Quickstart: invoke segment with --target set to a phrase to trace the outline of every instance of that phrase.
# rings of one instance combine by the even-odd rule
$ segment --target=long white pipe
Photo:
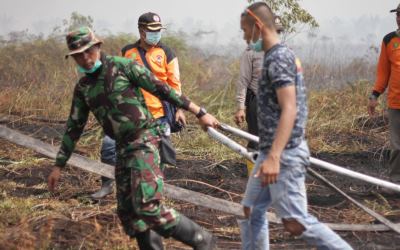
[[[333,171],[341,174],[371,183],[380,186],[399,192],[400,192],[400,185],[374,177],[350,170],[346,168],[335,165],[312,157],[310,157],[310,162],[315,165],[325,169]]]
[[[209,127],[207,133],[212,137],[226,146],[231,149],[253,162],[257,159],[258,153],[256,152],[248,152],[248,150],[244,147],[226,136],[225,135],[220,133],[214,129],[210,127]]]
[[[251,134],[240,129],[230,126],[226,124],[221,124],[220,127],[223,130],[227,132],[229,132],[235,135],[243,138],[249,141],[253,141],[254,142],[259,143],[259,137]]]
[[[380,179],[367,175],[356,172],[343,167],[338,166],[312,157],[310,157],[310,162],[315,165],[322,168],[341,174],[354,178],[370,183],[383,187],[399,192],[400,192],[400,185],[395,184],[391,182]],[[221,129],[248,140],[258,143],[259,141],[259,137],[248,133],[242,130],[233,127],[226,124],[222,124]]]

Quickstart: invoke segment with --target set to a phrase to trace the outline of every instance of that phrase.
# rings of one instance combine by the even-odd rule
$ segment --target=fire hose
[[[322,168],[328,170],[354,178],[370,183],[390,189],[395,191],[400,192],[400,186],[393,183],[347,169],[312,157],[310,157],[310,162],[314,165]],[[309,174],[323,183],[330,188],[335,191],[360,208],[394,231],[400,234],[400,226],[390,221],[383,216],[377,213],[354,199],[325,178],[309,167],[308,172]],[[257,159],[258,153],[254,152],[250,152],[243,146],[223,134],[212,128],[208,128],[208,133],[210,136],[254,163]],[[220,129],[250,141],[259,143],[259,137],[255,136],[237,128],[232,127],[223,123],[220,127]]]
[[[383,187],[393,190],[400,193],[400,185],[374,177],[354,171],[311,157],[310,158],[310,162],[314,165],[321,168],[328,170],[360,180]],[[224,124],[222,124],[220,128],[224,131],[231,133],[234,135],[244,138],[244,139],[258,143],[260,138],[237,128]],[[219,141],[220,141],[229,148],[241,146],[245,152],[247,152],[246,148],[245,148],[234,141],[215,130],[216,129],[209,128],[208,132],[210,136]],[[252,161],[255,162],[252,157],[248,158],[247,154],[242,154],[243,156]],[[220,140],[226,141],[225,143]],[[240,153],[239,151],[236,152]]]

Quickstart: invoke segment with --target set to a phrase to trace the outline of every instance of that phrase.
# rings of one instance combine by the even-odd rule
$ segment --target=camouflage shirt
[[[265,54],[262,73],[262,78],[259,84],[258,99],[258,122],[260,141],[259,146],[260,150],[269,150],[272,145],[275,135],[280,117],[281,111],[278,101],[276,90],[285,86],[295,85],[296,89],[296,95],[297,113],[295,123],[289,140],[285,148],[286,149],[297,147],[304,139],[307,116],[307,108],[305,87],[303,77],[300,61],[297,59],[292,51],[284,45],[278,44],[273,47]]]
[[[145,130],[152,130],[157,131],[159,125],[153,118],[147,108],[140,87],[163,100],[171,102],[177,106],[187,110],[189,106],[190,102],[186,97],[179,95],[166,84],[157,79],[150,71],[132,60],[120,57],[108,56],[102,54],[101,57],[102,67],[92,74],[87,74],[81,78],[75,87],[73,95],[71,110],[67,123],[67,128],[62,140],[61,146],[56,158],[56,165],[62,167],[66,164],[84,128],[90,111],[92,112],[102,127],[106,135],[116,140],[117,144],[129,142],[137,139],[139,134]]]

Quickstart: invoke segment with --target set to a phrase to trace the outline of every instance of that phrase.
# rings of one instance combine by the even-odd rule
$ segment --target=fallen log
[[[174,199],[194,204],[195,205],[211,209],[237,216],[243,216],[241,204],[231,202],[200,193],[167,184],[165,184],[165,196]],[[0,138],[2,138],[16,144],[33,150],[50,158],[55,158],[58,148],[6,127],[0,124]],[[95,161],[79,155],[73,154],[69,160],[68,164],[90,172],[114,179],[114,167],[100,162]],[[363,225],[359,224],[354,225],[344,224],[327,224],[328,226],[337,231],[389,231],[390,229],[385,225],[371,225],[367,224]],[[280,221],[274,213],[267,213],[269,221],[273,223],[281,223]]]
[[[185,189],[181,188],[165,183],[165,195],[166,197],[191,203],[200,206],[239,216],[243,216],[242,207],[240,204],[231,202]],[[0,124],[0,137],[16,144],[33,150],[50,158],[55,158],[59,148],[43,142],[4,126]],[[75,154],[72,154],[68,164],[90,172],[114,179],[114,167],[110,165],[95,161],[83,156]],[[272,213],[268,213],[269,220],[274,223],[280,223],[280,220]]]

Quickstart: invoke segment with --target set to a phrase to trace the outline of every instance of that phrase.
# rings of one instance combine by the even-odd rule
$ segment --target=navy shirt
[[[295,123],[289,140],[285,148],[286,149],[297,147],[304,139],[307,116],[307,108],[305,87],[300,62],[291,50],[286,45],[278,44],[265,53],[263,65],[262,76],[259,84],[258,95],[258,121],[260,141],[259,146],[260,150],[269,150],[275,137],[277,128],[281,113],[281,109],[278,103],[277,94],[277,89],[288,86],[295,85],[296,89],[296,97],[297,111]]]

